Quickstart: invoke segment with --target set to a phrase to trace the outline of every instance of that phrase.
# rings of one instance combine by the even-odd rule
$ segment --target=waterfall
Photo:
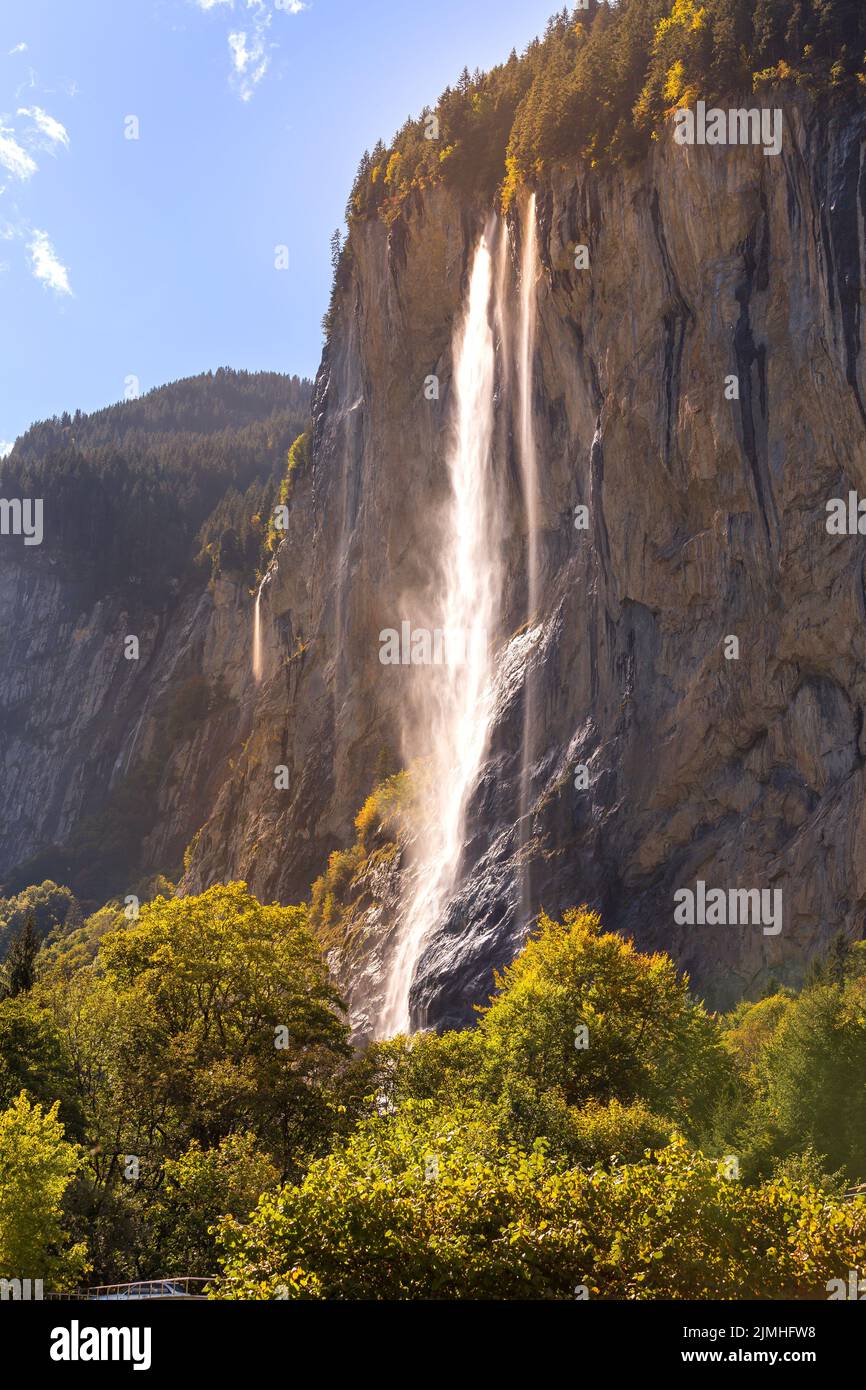
[[[263,671],[263,662],[261,624],[261,600],[264,586],[269,576],[265,575],[261,582],[257,591],[254,608],[252,655],[252,670],[254,679],[257,684],[261,682]]]
[[[538,519],[539,499],[537,457],[533,418],[533,363],[535,347],[537,253],[536,200],[534,192],[529,198],[523,231],[520,280],[519,346],[518,369],[519,397],[519,445],[527,529],[527,556],[528,616],[530,622],[534,621],[538,598]]]
[[[495,274],[494,297],[495,324],[499,340],[499,360],[501,376],[499,389],[507,393],[510,387],[511,348],[510,343],[510,320],[508,290],[508,276],[510,265],[510,235],[507,222],[502,221],[497,248]]]
[[[456,884],[465,834],[467,805],[478,778],[493,717],[493,661],[491,644],[496,634],[500,600],[502,515],[492,470],[495,368],[493,335],[490,319],[493,266],[489,235],[486,231],[474,254],[465,309],[454,338],[453,431],[446,458],[451,491],[441,543],[441,583],[435,622],[447,633],[459,635],[462,660],[424,668],[424,684],[416,702],[412,753],[425,758],[426,774],[418,799],[420,804],[411,894],[399,926],[378,1031],[384,1037],[410,1028],[410,988],[428,933],[441,921]]]
[[[536,219],[536,201],[534,192],[528,200],[522,237],[517,364],[518,388],[519,454],[527,532],[526,568],[527,572],[527,620],[531,630],[536,621],[539,589],[539,548],[538,544],[539,494],[537,453],[533,417],[534,362],[536,311],[536,282],[538,263]],[[528,819],[530,800],[530,780],[533,755],[535,719],[535,688],[530,669],[531,645],[527,650],[527,663],[524,681],[524,700],[519,832],[521,850],[525,847],[528,837]],[[524,914],[529,912],[528,865],[524,854],[521,872],[521,895]]]

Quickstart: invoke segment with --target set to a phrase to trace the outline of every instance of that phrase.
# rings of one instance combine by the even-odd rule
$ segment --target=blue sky
[[[0,450],[36,419],[78,407],[88,411],[122,398],[128,377],[136,377],[142,389],[221,365],[314,374],[321,350],[321,324],[330,286],[329,237],[341,220],[360,154],[438,96],[465,66],[488,68],[542,31],[555,0],[362,0],[36,0],[3,0],[0,16]],[[288,270],[274,269],[277,246],[288,247]]]

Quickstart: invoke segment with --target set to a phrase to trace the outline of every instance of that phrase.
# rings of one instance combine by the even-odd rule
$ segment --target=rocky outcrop
[[[99,894],[132,891],[143,874],[180,872],[185,847],[210,809],[250,711],[249,594],[238,580],[188,585],[157,610],[108,595],[94,602],[47,546],[45,555],[7,543],[0,569],[0,717],[3,795],[0,822],[0,866],[13,887],[45,875],[71,879],[85,900],[95,901]],[[128,636],[138,637],[138,658],[126,656]]]

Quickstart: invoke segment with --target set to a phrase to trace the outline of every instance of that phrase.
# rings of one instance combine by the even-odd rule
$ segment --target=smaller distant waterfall
[[[257,684],[261,682],[263,673],[263,661],[261,619],[261,606],[262,592],[269,577],[266,573],[259,586],[256,596],[254,608],[252,652],[252,668],[254,680]]]

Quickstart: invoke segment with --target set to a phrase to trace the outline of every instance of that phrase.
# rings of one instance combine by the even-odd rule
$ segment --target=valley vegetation
[[[498,978],[475,1027],[354,1047],[306,907],[262,905],[239,883],[189,897],[157,896],[130,922],[116,903],[83,920],[61,890],[46,884],[8,906],[0,1007],[0,1277],[44,1277],[53,1288],[173,1274],[217,1275],[211,1296],[230,1299],[815,1298],[866,1260],[866,1198],[854,1191],[866,1178],[866,943],[836,942],[799,993],[782,988],[723,1017],[709,1014],[667,955],[643,955],[582,908],[555,923],[542,914],[533,938]]]

